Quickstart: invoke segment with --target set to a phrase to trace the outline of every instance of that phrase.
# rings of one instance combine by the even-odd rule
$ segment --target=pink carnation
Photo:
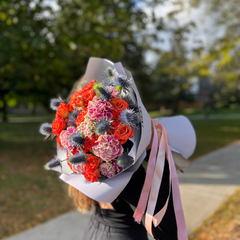
[[[116,164],[116,160],[113,160],[109,162],[102,162],[99,166],[99,171],[100,171],[102,175],[107,176],[109,178],[113,177],[117,174],[121,172],[123,169]]]
[[[112,92],[112,97],[118,97],[120,95],[120,91],[118,91],[114,88],[116,87],[110,86],[106,87]]]
[[[117,139],[115,139],[113,135],[101,135],[98,139],[98,144],[92,147],[94,154],[99,157],[103,160],[108,162],[109,161],[110,161],[121,155],[123,151],[123,148],[120,143]]]
[[[111,120],[113,116],[111,112],[112,109],[113,111],[113,108],[111,104],[105,100],[97,100],[99,99],[95,96],[92,101],[89,102],[88,109],[88,113],[87,115],[93,120],[98,120],[104,118],[108,120]]]
[[[90,118],[86,117],[84,121],[85,122],[83,122],[78,126],[78,130],[84,135],[89,137],[90,138],[91,138],[93,133],[93,129],[95,128],[96,124],[96,122],[93,122]]]
[[[71,152],[74,148],[71,144],[70,146],[69,140],[69,136],[73,133],[74,133],[78,131],[77,128],[73,127],[68,127],[67,129],[62,131],[60,135],[60,140],[62,145],[67,151]]]
[[[113,164],[110,163],[112,162],[106,163],[108,162],[102,162],[99,166],[99,171],[100,171],[102,175],[107,176],[109,178],[110,178],[116,175],[116,170]]]
[[[86,171],[87,165],[86,163],[81,163],[77,164],[72,164],[72,170],[77,173],[82,173]]]

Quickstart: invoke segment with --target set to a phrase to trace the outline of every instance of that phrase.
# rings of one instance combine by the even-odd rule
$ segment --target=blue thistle
[[[102,85],[101,85],[97,83],[95,83],[93,87],[94,90],[100,94],[100,99],[103,100],[109,101],[111,98],[111,96],[112,92]]]
[[[61,164],[59,160],[57,159],[52,159],[52,160],[45,164],[44,168],[47,170],[51,170],[59,166],[61,167]]]
[[[47,123],[43,123],[40,128],[39,131],[40,133],[48,138],[49,137],[52,135],[52,124]]]
[[[98,135],[103,134],[109,130],[111,127],[112,129],[111,125],[112,124],[108,121],[104,119],[100,119],[97,123],[95,127],[94,132]]]
[[[68,161],[69,161],[69,163],[73,164],[77,164],[85,162],[87,162],[87,157],[85,153],[81,152],[79,152],[79,153],[70,157]]]
[[[60,105],[61,104],[61,100],[59,99],[51,99],[50,102],[50,106],[52,110],[57,110],[57,109]]]
[[[107,75],[110,79],[111,78],[114,76],[113,71],[114,70],[110,67],[109,66],[106,70]]]
[[[124,100],[128,101],[129,107],[129,108],[135,110],[133,111],[138,112],[139,110],[137,104],[135,104],[132,98],[127,94],[123,94],[125,95],[121,94],[120,97]]]
[[[74,111],[70,113],[68,117],[68,122],[69,120],[70,125],[74,125],[75,126],[76,125],[75,122],[79,113],[79,111],[75,110]]]
[[[118,157],[116,162],[118,166],[123,167],[121,168],[126,169],[131,166],[134,162],[133,158],[127,154],[125,153],[124,153],[119,157]]]
[[[127,89],[131,86],[131,82],[130,79],[128,79],[126,75],[120,74],[119,75],[115,77],[116,85],[120,85],[123,90],[129,90]]]
[[[119,119],[122,123],[128,126],[137,127],[137,124],[141,123],[140,122],[138,117],[135,111],[131,109],[124,109],[121,114],[120,118]]]
[[[69,143],[74,147],[79,147],[84,145],[85,141],[85,136],[79,132],[74,132],[76,133],[72,133],[69,137]]]

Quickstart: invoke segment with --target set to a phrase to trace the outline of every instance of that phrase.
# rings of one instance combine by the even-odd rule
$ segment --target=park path
[[[184,173],[179,173],[180,189],[187,227],[189,233],[193,232],[193,229],[199,226],[203,220],[213,213],[219,205],[240,187],[240,176],[239,172],[240,166],[240,141],[236,142],[198,158],[194,162],[194,164],[185,170]],[[87,224],[90,214],[82,215],[76,211],[72,211],[23,232],[15,236],[10,237],[5,240],[69,240],[81,239],[82,237],[84,228]]]

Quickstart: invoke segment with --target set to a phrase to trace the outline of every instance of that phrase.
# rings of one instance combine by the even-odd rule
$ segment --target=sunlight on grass
[[[223,126],[225,127],[221,127],[220,130],[220,131],[227,132],[231,132],[240,133],[240,127],[235,127],[227,126]]]

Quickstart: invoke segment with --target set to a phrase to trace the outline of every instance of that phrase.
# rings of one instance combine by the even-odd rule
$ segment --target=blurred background
[[[167,116],[181,114],[188,116],[195,127],[198,139],[198,145],[192,159],[219,148],[240,138],[240,68],[240,2],[236,0],[200,0],[92,0],[0,0],[0,159],[0,238],[6,237],[38,224],[74,208],[72,202],[67,196],[67,187],[58,180],[56,173],[51,173],[43,171],[43,165],[55,155],[55,142],[44,142],[38,131],[41,122],[53,120],[54,114],[49,107],[49,100],[57,96],[66,99],[75,81],[84,74],[89,57],[94,56],[108,59],[114,62],[121,62],[133,75],[145,105],[152,117]],[[240,202],[239,192],[237,196]]]

